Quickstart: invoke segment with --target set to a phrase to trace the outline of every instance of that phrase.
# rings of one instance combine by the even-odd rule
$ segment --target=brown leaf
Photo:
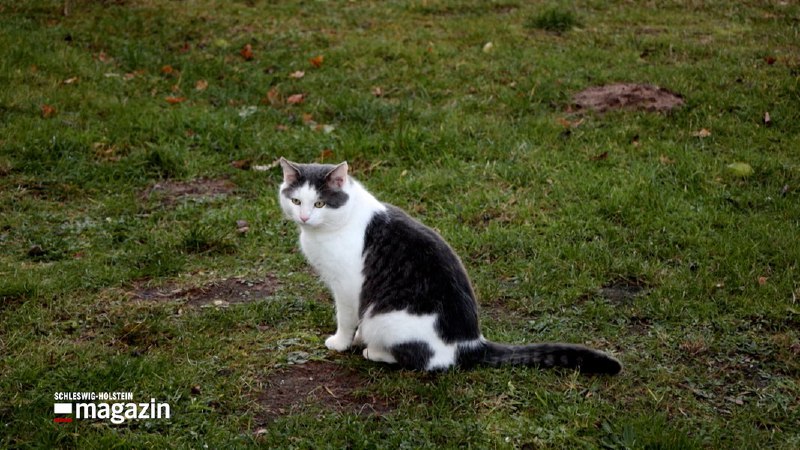
[[[591,160],[596,161],[606,160],[608,157],[610,152],[606,151],[602,153],[601,153],[590,158]]]
[[[711,134],[710,130],[706,129],[707,128],[703,128],[699,130],[693,133],[692,132],[692,136],[701,138],[705,138],[710,136]]]
[[[254,57],[251,44],[248,43],[241,49],[240,54],[246,61],[251,61]]]
[[[181,103],[187,100],[187,98],[183,97],[171,96],[169,96],[164,99],[170,104],[176,104]]]
[[[327,149],[323,149],[320,155],[320,159],[324,161],[327,158],[331,158],[334,156],[334,152],[330,149],[325,148]]]
[[[291,78],[296,79],[300,79],[304,77],[305,76],[305,72],[303,71],[295,71],[288,76]]]
[[[764,114],[763,121],[764,125],[768,127],[772,125],[771,118],[769,112],[765,112]]]
[[[777,58],[773,56],[766,56],[768,57],[764,57],[764,61],[769,65],[773,65],[777,60]]]
[[[63,84],[68,84],[66,85],[73,84],[79,81],[79,77],[72,77],[63,81]]]
[[[286,131],[288,130],[288,126],[281,124],[279,124],[275,126],[276,131],[282,131],[280,132]]]
[[[207,89],[208,87],[208,82],[205,80],[203,80],[202,79],[197,81],[195,85],[195,89],[198,91],[203,91]]]
[[[767,283],[768,277],[763,276],[759,276],[761,277],[758,277],[758,284],[761,286],[765,285]]]
[[[322,65],[324,60],[324,56],[323,55],[319,55],[309,59],[310,64],[314,67],[319,69]]]
[[[112,60],[111,59],[104,51],[101,51],[96,57],[99,61],[104,63],[108,63]]]
[[[231,166],[238,169],[243,170],[249,170],[252,164],[252,160],[248,159],[244,159],[242,160],[236,160],[232,162],[231,161]]]
[[[668,157],[664,155],[660,155],[659,158],[660,163],[666,165],[670,165],[675,163],[675,161]]]
[[[175,69],[170,65],[163,65],[161,69],[161,73],[165,75],[170,75],[174,73],[175,71]]]
[[[303,113],[302,116],[302,120],[304,124],[308,124],[312,122],[314,122],[312,114],[308,113]]]
[[[382,97],[384,94],[384,92],[381,87],[377,86],[375,88],[374,86],[371,92],[376,97]]]
[[[266,96],[262,101],[262,103],[268,104],[272,106],[279,106],[282,102],[282,98],[280,93],[277,87],[271,87]]]
[[[189,43],[188,42],[184,42],[184,44],[177,50],[181,53],[186,53],[190,51],[191,49],[191,47]]]
[[[46,119],[55,116],[57,112],[56,108],[50,105],[44,104],[43,103],[40,107],[42,117]]]
[[[305,94],[300,93],[302,94],[296,94],[289,96],[286,100],[288,104],[290,104],[294,105],[303,103],[305,100]]]

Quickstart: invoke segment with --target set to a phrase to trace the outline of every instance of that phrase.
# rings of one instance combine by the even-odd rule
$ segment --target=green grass
[[[578,1],[565,11],[539,2],[477,0],[378,2],[241,2],[73,1],[69,17],[61,16],[62,1],[0,2],[0,422],[0,446],[62,448],[249,446],[295,447],[662,448],[797,448],[800,444],[800,273],[800,46],[800,8],[792,2],[666,2]],[[463,258],[482,304],[485,336],[514,343],[553,340],[585,343],[614,352],[627,367],[618,378],[589,378],[570,373],[513,368],[428,375],[397,371],[324,349],[324,337],[334,330],[333,304],[298,252],[295,227],[282,220],[276,200],[280,171],[239,170],[232,161],[268,165],[281,155],[297,161],[350,161],[356,176],[381,199],[398,205],[441,232]],[[371,382],[365,393],[393,399],[395,410],[376,418],[309,406],[265,424],[258,398],[270,392],[263,381],[301,351],[355,370]],[[169,421],[52,423],[54,391],[125,391],[170,402],[175,416]],[[611,82],[653,83],[684,95],[686,107],[664,114],[629,111],[579,115],[569,110],[571,96],[584,88]],[[271,275],[279,281],[273,296],[222,308],[188,307],[182,299],[140,300],[133,293],[142,286],[193,288],[232,276],[259,281]],[[224,195],[188,195],[169,200],[148,193],[157,182],[226,179],[236,188]],[[725,168],[736,161],[751,164],[755,173],[741,179]],[[599,295],[599,291],[634,286],[638,295]],[[247,62],[239,52],[250,43],[255,57]],[[250,231],[237,234],[236,220],[247,220]],[[302,104],[287,103],[292,94],[306,94]],[[323,54],[321,68],[308,60]]]

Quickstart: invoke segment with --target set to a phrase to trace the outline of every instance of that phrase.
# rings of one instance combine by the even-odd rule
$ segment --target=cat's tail
[[[545,368],[561,367],[578,370],[583,373],[604,374],[614,375],[622,371],[622,364],[609,354],[577,344],[553,343],[540,343],[525,345],[509,345],[482,340],[478,343],[459,347],[458,358],[458,365],[466,367],[481,365],[497,366],[504,365],[521,365]]]

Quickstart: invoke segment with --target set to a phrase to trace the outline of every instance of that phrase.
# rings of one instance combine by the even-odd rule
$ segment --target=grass
[[[566,12],[532,1],[298,2],[235,2],[75,1],[65,18],[60,0],[0,4],[0,387],[1,446],[16,448],[45,447],[86,448],[164,446],[380,447],[797,448],[800,444],[800,309],[798,298],[800,147],[800,8],[791,2],[663,2],[578,1]],[[582,342],[614,352],[625,363],[625,372],[616,378],[588,378],[569,373],[514,368],[428,375],[397,371],[323,349],[324,337],[334,329],[332,301],[298,253],[295,228],[281,219],[276,199],[279,170],[241,170],[231,163],[269,166],[279,155],[300,161],[349,161],[358,177],[381,199],[402,207],[441,232],[463,258],[481,299],[484,334],[492,339],[517,343],[546,340]],[[310,405],[266,423],[258,397],[270,394],[264,380],[299,354],[335,362],[364,375],[363,394],[392,399],[395,410],[376,418]],[[54,391],[132,391],[135,397],[169,401],[175,414],[169,421],[52,423]],[[587,87],[613,82],[652,83],[682,94],[687,105],[664,115],[631,110],[581,115],[569,110],[571,95]],[[257,280],[270,276],[279,281],[273,296],[224,308],[191,308],[181,298],[141,299],[135,295],[141,286],[195,288],[229,277]],[[149,194],[157,183],[225,179],[236,188],[223,193],[191,192],[170,198]],[[755,173],[739,178],[726,167],[735,162],[749,163]],[[236,232],[238,220],[248,221],[249,232]],[[302,104],[289,103],[294,94],[305,94]],[[239,54],[250,43],[253,59]],[[319,68],[308,60],[323,55]]]

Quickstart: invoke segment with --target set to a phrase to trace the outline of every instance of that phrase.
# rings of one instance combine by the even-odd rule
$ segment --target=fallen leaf
[[[703,128],[699,130],[693,133],[692,132],[692,136],[701,138],[705,138],[710,136],[711,134],[710,130],[706,129],[707,128]]]
[[[167,75],[173,74],[175,71],[175,69],[170,65],[163,65],[161,69],[161,73]]]
[[[494,48],[494,46],[492,42],[489,42],[485,43],[482,49],[483,53],[487,53],[487,54],[492,52]]]
[[[324,160],[327,158],[331,158],[334,156],[334,152],[330,149],[326,148],[327,149],[323,149],[320,155],[320,159],[323,160]]]
[[[179,84],[176,84],[171,87],[171,92],[174,93],[179,93],[181,88]]]
[[[788,184],[787,184],[783,186],[780,192],[781,194],[781,196],[787,196],[785,195],[789,192],[790,188]]]
[[[256,113],[259,107],[252,105],[248,106],[246,106],[240,109],[238,115],[242,118],[246,118]]]
[[[278,159],[267,165],[253,165],[252,168],[253,171],[257,171],[261,172],[268,171],[276,167],[280,164],[280,159]]]
[[[101,62],[106,63],[107,63],[111,61],[111,59],[104,51],[100,51],[96,58]]]
[[[310,64],[314,67],[319,69],[322,65],[324,60],[324,56],[323,55],[319,55],[309,59]]]
[[[195,89],[198,91],[203,91],[207,89],[208,87],[208,82],[205,80],[203,80],[202,79],[197,81],[195,85]]]
[[[129,81],[134,79],[136,75],[135,73],[125,73],[127,74],[123,75],[123,79],[126,81]]]
[[[244,234],[248,232],[249,230],[249,223],[245,220],[237,220],[236,222],[237,232],[240,234]]]
[[[764,58],[764,61],[769,65],[773,65],[777,60],[777,58],[773,56],[768,56]]]
[[[288,76],[291,78],[296,79],[300,79],[304,77],[305,76],[305,72],[303,71],[295,71]]]
[[[559,118],[557,119],[559,123],[559,124],[566,128],[575,128],[579,126],[583,123],[584,119],[582,118],[576,121],[571,121],[565,118]]]
[[[288,104],[296,105],[297,104],[303,103],[305,100],[305,94],[296,94],[289,96],[286,100]]]
[[[170,104],[176,104],[181,103],[187,100],[185,97],[169,96],[165,98],[165,101],[169,103]]]
[[[758,284],[761,286],[765,285],[767,282],[768,278],[764,276],[760,276],[759,278],[758,276]]]
[[[252,160],[248,159],[244,159],[240,160],[236,160],[232,162],[231,161],[231,166],[237,169],[244,170],[248,170],[250,169],[252,164]]]
[[[668,157],[664,155],[660,155],[659,158],[660,163],[666,165],[674,164],[676,162],[675,161]]]
[[[251,44],[248,43],[241,49],[240,54],[246,61],[251,61],[254,57]]]
[[[76,83],[79,79],[79,77],[72,77],[62,81],[64,82],[62,83],[67,85]]]
[[[177,50],[181,53],[186,53],[190,51],[191,49],[191,47],[189,43],[188,42],[184,42],[184,44]]]
[[[314,122],[314,124],[316,124],[313,119],[313,118],[312,114],[308,113],[303,113],[301,117],[304,124],[308,124]]]
[[[277,87],[272,87],[268,92],[265,99],[261,102],[266,103],[272,106],[279,106],[282,102],[281,96],[279,91],[278,91]]]
[[[769,127],[770,125],[771,127],[771,118],[769,112],[765,112],[764,114],[763,121],[764,125]]]
[[[754,172],[753,168],[749,164],[740,162],[735,162],[727,165],[726,167],[729,173],[736,176],[741,177],[747,177],[753,174]]]
[[[382,97],[384,94],[384,92],[381,87],[377,86],[372,88],[371,93],[376,97]]]
[[[596,161],[606,160],[608,158],[609,154],[608,150],[604,152],[590,158],[591,160]]]
[[[286,131],[288,130],[288,126],[281,124],[279,124],[275,126],[275,130],[278,131],[282,131],[280,132]]]
[[[57,112],[56,108],[50,105],[44,104],[43,103],[40,107],[42,117],[46,119],[55,116],[56,112]]]
[[[200,385],[195,385],[191,387],[191,394],[193,395],[197,395],[201,394],[201,389]]]

